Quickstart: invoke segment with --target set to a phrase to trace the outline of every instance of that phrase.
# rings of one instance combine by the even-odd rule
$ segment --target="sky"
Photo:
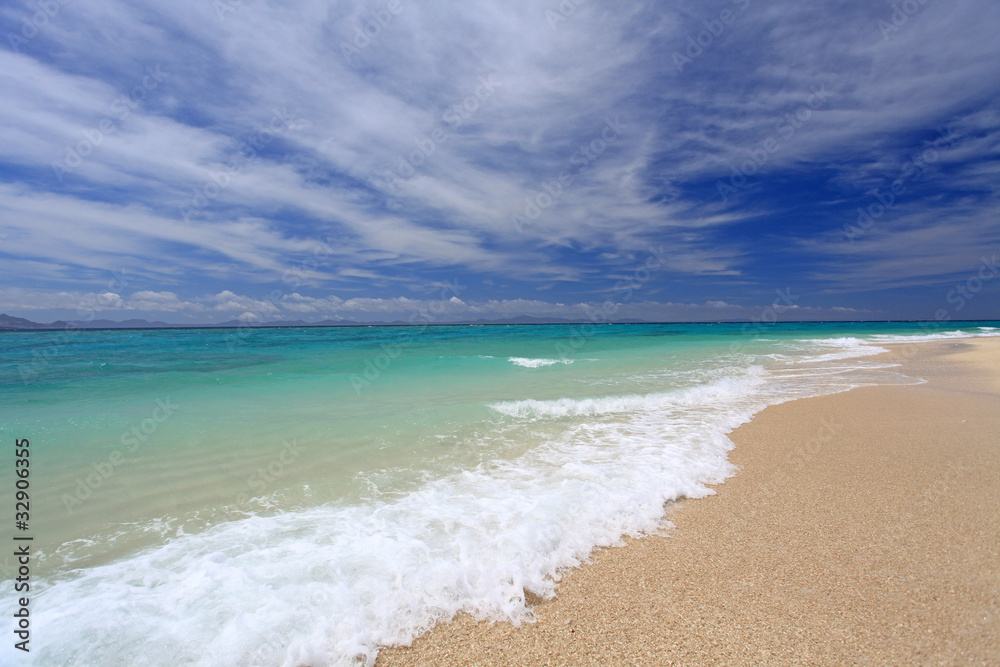
[[[0,19],[0,312],[33,320],[146,318],[176,323],[289,320],[444,321],[530,316],[586,320],[756,320],[989,319],[1000,313],[1000,4],[993,0],[833,0],[812,3],[753,0],[629,2],[594,0],[332,1],[190,0],[4,0]]]

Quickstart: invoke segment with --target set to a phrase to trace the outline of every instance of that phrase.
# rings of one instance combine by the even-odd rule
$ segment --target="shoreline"
[[[670,533],[625,540],[626,546],[595,550],[588,563],[563,575],[555,600],[532,600],[537,622],[516,628],[506,623],[477,622],[467,616],[442,624],[407,647],[382,649],[376,665],[671,664],[768,663],[825,664],[1000,663],[1000,348],[1000,338],[885,345],[891,352],[873,358],[902,363],[902,373],[927,380],[925,384],[872,386],[770,406],[729,435],[736,445],[729,458],[740,470],[707,498],[682,501],[669,508]]]

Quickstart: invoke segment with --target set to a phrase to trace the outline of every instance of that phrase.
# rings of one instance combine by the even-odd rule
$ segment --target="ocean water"
[[[622,536],[662,530],[669,502],[704,496],[733,473],[728,433],[770,404],[872,384],[921,382],[876,356],[887,343],[1000,335],[1000,322],[929,325],[903,323],[721,324],[378,327],[229,330],[203,329],[0,333],[0,433],[6,446],[4,496],[14,509],[14,441],[30,439],[30,522],[25,532],[5,520],[3,538],[31,535],[31,654],[13,650],[16,564],[11,547],[0,556],[1,664],[72,665],[371,665],[381,645],[405,642],[459,612],[517,623],[532,619],[525,592],[551,597],[562,572],[583,562],[595,547],[619,544]]]

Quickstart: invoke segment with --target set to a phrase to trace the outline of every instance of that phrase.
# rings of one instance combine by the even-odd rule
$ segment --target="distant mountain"
[[[502,324],[560,324],[571,323],[574,321],[561,318],[541,318],[525,315],[510,318],[494,319],[481,319],[466,323],[473,324],[487,324],[491,325]]]
[[[105,319],[88,321],[71,321],[70,324],[80,328],[110,329],[117,328],[167,328],[181,326],[160,321],[155,321],[151,322],[143,319],[132,319],[119,322]]]
[[[307,322],[303,320],[281,320],[256,323],[233,320],[217,323],[185,324],[175,324],[158,321],[150,321],[143,319],[132,319],[121,321],[102,319],[87,321],[57,321],[50,323],[41,323],[0,313],[0,330],[61,330],[69,328],[76,329],[134,329],[157,328],[232,328],[249,326],[254,327],[311,327],[334,326],[361,326],[370,324],[381,325],[388,324],[383,322],[367,323],[348,320],[325,320],[317,322]],[[409,324],[409,322],[398,321],[391,324]]]
[[[143,319],[132,319],[120,322],[106,319],[87,321],[65,321],[59,320],[49,323],[40,323],[0,313],[0,330],[60,330],[69,328],[94,329],[139,328],[165,328],[182,326],[184,325],[174,325],[160,321],[151,322]]]
[[[307,322],[302,320],[286,321],[282,320],[259,323],[250,322],[246,322],[239,320],[229,320],[218,324],[198,325],[198,326],[230,328],[235,327],[313,327],[340,326],[357,326],[367,324],[348,320],[326,320],[315,322]]]
[[[256,323],[233,320],[212,324],[173,324],[160,321],[150,321],[143,319],[132,319],[121,321],[103,319],[88,321],[57,321],[50,323],[39,323],[23,318],[0,314],[0,331],[23,330],[105,329],[185,328],[228,328],[247,327],[262,328],[285,327],[315,327],[435,325],[439,326],[456,325],[527,325],[550,324],[570,324],[578,321],[561,318],[542,318],[524,315],[509,318],[493,319],[480,319],[473,321],[427,322],[419,319],[412,321],[397,320],[388,322],[361,322],[350,320],[325,320],[317,322],[308,322],[301,320],[284,320]],[[619,323],[642,323],[642,320],[627,320]]]
[[[216,324],[198,325],[204,327],[251,327],[256,328],[279,327],[326,327],[349,326],[411,326],[432,325],[440,326],[457,325],[482,325],[567,324],[575,321],[558,318],[540,318],[529,316],[518,316],[513,318],[497,319],[481,319],[477,320],[429,322],[418,318],[412,321],[404,320],[359,322],[351,320],[326,320],[315,322],[307,322],[302,320],[286,321],[269,321],[260,323],[237,320],[230,320]]]
[[[22,318],[15,317],[4,314],[0,314],[0,330],[26,329],[50,328],[46,325],[44,325]]]

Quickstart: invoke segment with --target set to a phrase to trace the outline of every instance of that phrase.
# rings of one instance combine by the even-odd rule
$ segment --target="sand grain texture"
[[[591,563],[565,576],[556,599],[536,603],[537,622],[517,628],[460,618],[415,641],[412,647],[383,650],[377,665],[546,665],[893,664],[1000,665],[1000,339],[969,342],[897,346],[885,358],[903,361],[905,373],[930,380],[923,385],[867,387],[832,396],[800,400],[767,409],[731,435],[737,446],[730,458],[742,469],[711,497],[682,503],[669,513],[676,527],[666,536],[650,536],[594,553]]]

